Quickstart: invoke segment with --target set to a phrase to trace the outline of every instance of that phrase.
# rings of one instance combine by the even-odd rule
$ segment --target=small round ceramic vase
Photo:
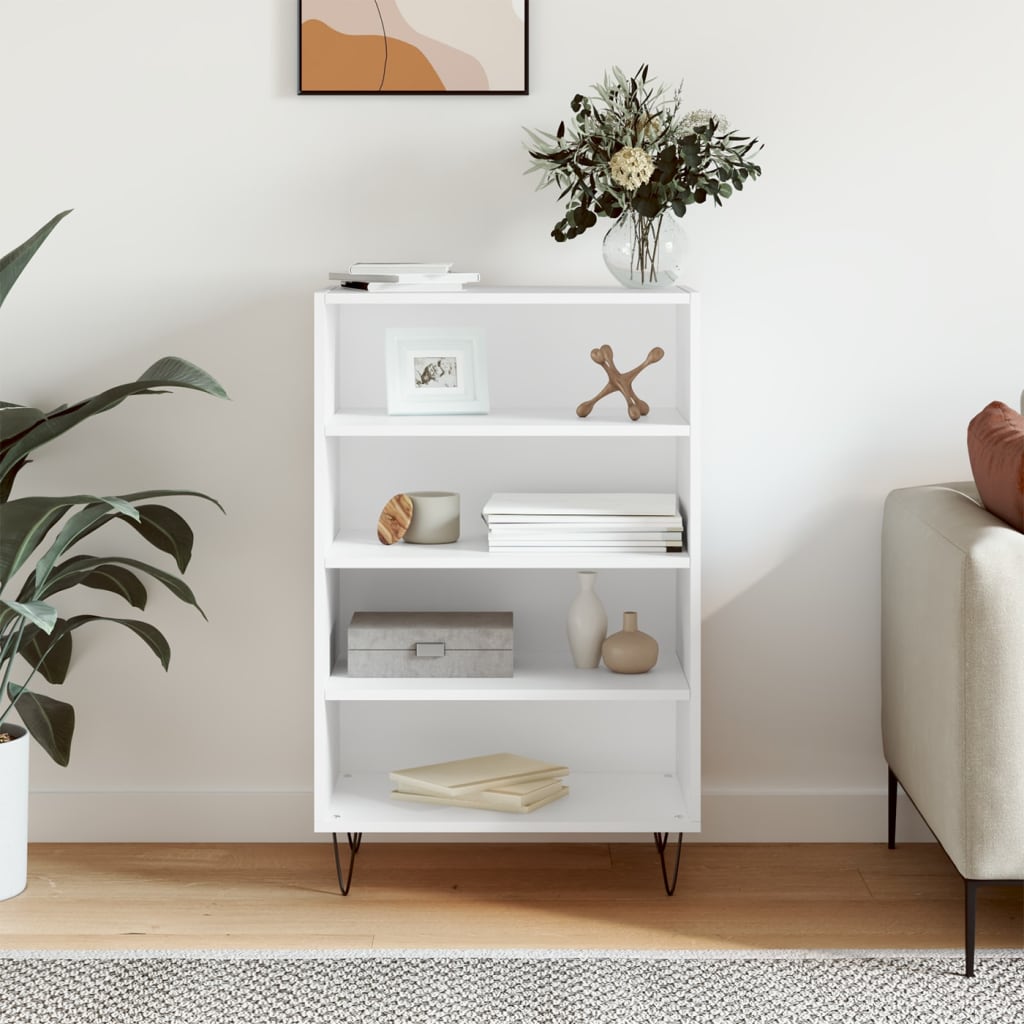
[[[602,644],[607,632],[607,616],[603,605],[595,590],[596,572],[580,570],[577,574],[579,589],[569,607],[567,621],[567,636],[574,663],[577,668],[596,668],[600,661]]]
[[[648,672],[658,661],[658,645],[656,639],[637,629],[637,612],[627,610],[623,615],[623,629],[607,638],[602,645],[602,656],[607,667],[613,672],[627,674],[636,674]]]

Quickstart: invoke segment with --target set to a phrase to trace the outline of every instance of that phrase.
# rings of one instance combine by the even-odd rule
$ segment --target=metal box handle
[[[429,658],[442,657],[446,654],[444,642],[417,642],[415,646],[416,656]]]

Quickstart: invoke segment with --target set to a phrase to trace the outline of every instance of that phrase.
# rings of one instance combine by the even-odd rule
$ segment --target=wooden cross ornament
[[[636,421],[640,416],[649,414],[649,405],[637,397],[632,386],[633,379],[647,366],[662,359],[665,353],[661,347],[654,347],[643,362],[630,371],[623,373],[616,368],[611,347],[606,345],[591,350],[590,354],[593,361],[604,368],[608,376],[608,382],[599,394],[577,406],[576,413],[581,418],[588,416],[598,401],[616,391],[621,392],[626,401],[628,414],[631,420]]]

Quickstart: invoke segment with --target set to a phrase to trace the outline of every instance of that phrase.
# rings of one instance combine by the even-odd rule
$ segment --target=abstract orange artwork
[[[387,93],[526,94],[528,90],[528,0],[299,0],[299,94],[348,93]]]

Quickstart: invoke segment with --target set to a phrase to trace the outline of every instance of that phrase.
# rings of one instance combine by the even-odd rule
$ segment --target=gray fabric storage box
[[[360,677],[511,677],[513,673],[513,612],[355,612],[352,617],[348,631],[348,673]]]

